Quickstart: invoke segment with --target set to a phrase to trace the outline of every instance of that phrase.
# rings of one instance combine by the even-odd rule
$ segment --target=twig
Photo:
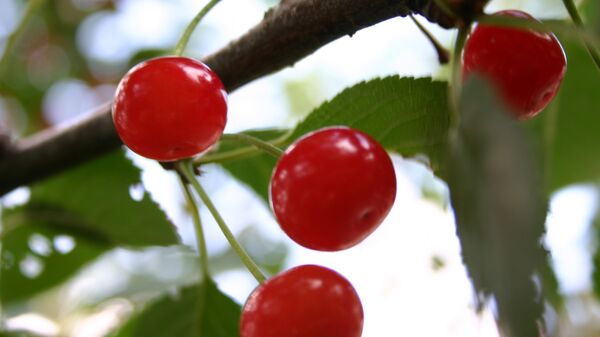
[[[408,15],[410,11],[421,11],[427,1],[391,0],[286,0],[266,13],[262,21],[244,35],[217,52],[202,60],[219,75],[226,88],[230,92],[258,78],[292,65],[333,40],[394,17]],[[96,157],[118,147],[121,143],[113,127],[109,108],[111,103],[107,103],[88,119],[67,128],[49,129],[17,143],[12,150],[0,159],[0,196],[19,186],[35,182]],[[442,19],[437,16],[431,20]]]
[[[450,59],[449,51],[441,44],[431,32],[425,27],[411,14],[410,17],[415,24],[418,28],[427,38],[433,46],[438,56],[438,60],[440,64],[447,64]]]

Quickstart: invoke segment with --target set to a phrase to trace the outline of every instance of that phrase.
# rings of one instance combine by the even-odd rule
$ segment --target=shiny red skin
[[[463,74],[466,79],[471,73],[477,72],[485,76],[497,87],[517,118],[526,119],[533,117],[545,108],[555,96],[566,71],[567,61],[562,46],[553,34],[519,29],[478,24],[469,37],[466,43],[463,55]],[[524,12],[515,10],[508,10],[493,14],[535,20],[531,15]]]
[[[270,187],[271,204],[280,226],[289,237],[299,244],[307,248],[323,251],[336,251],[352,247],[360,242],[376,229],[385,218],[394,203],[396,192],[396,179],[393,165],[389,156],[379,143],[363,132],[345,127],[335,127],[323,129],[307,135],[297,141],[284,152],[274,170]]]
[[[117,89],[113,109],[113,119],[117,132],[125,145],[141,156],[161,161],[172,161],[194,156],[207,149],[219,139],[223,132],[227,117],[227,96],[222,83],[216,74],[201,62],[189,58],[179,57],[162,57],[143,62],[132,68],[122,79]]]
[[[240,329],[240,337],[360,337],[363,329],[363,311],[361,302],[355,290],[348,280],[336,272],[324,267],[313,265],[302,265],[294,268],[275,276],[256,288],[247,301],[242,310]]]

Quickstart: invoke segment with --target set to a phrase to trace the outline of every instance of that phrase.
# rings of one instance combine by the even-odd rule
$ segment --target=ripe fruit
[[[497,87],[507,103],[513,108],[515,116],[521,119],[531,118],[545,108],[556,94],[566,71],[566,58],[563,50],[559,42],[553,34],[515,28],[500,27],[483,24],[478,24],[471,34],[466,43],[463,56],[463,73],[465,77],[474,72],[480,73],[486,77]],[[529,14],[515,10],[497,12],[495,15],[507,16],[535,20]]]
[[[144,62],[132,68],[122,79],[117,89],[113,109],[113,119],[117,132],[125,145],[135,152],[145,157],[162,161],[171,161],[191,157],[205,150],[215,143],[223,133],[227,117],[227,97],[222,83],[215,73],[200,61],[182,57],[161,57]]]
[[[300,139],[286,150],[275,167],[271,181],[270,190],[271,203],[276,217],[281,227],[291,239],[304,247],[324,251],[335,251],[345,249],[357,244],[375,230],[384,219],[393,205],[396,193],[396,178],[390,157],[378,143],[365,133],[346,127],[334,127],[320,130],[309,134]]]
[[[324,267],[313,265],[303,265],[289,270],[270,279],[255,289],[244,306],[241,316],[240,333],[241,337],[360,337],[362,332],[363,324],[363,309],[359,298],[355,290],[348,280],[336,272]]]

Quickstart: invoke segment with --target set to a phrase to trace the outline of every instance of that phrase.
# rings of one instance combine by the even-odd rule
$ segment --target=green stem
[[[10,51],[14,46],[17,40],[24,30],[33,15],[38,8],[43,4],[45,0],[30,0],[25,7],[23,16],[18,25],[8,38],[7,42],[4,49],[3,53],[0,59],[0,74],[3,73],[8,57]]]
[[[253,145],[253,146],[244,147],[221,153],[207,154],[198,158],[194,162],[195,165],[198,165],[210,163],[220,163],[233,160],[237,160],[259,154],[261,151],[257,147]],[[285,145],[288,139],[291,132],[287,131],[284,135],[276,139],[265,142],[275,147],[280,151],[279,147]],[[225,135],[225,139],[230,136]]]
[[[456,126],[459,119],[459,102],[462,86],[462,72],[461,65],[462,53],[469,31],[470,27],[466,27],[459,29],[453,52],[451,74],[451,82],[449,88],[449,96],[451,107],[450,106],[451,114],[451,126]]]
[[[199,183],[193,173],[193,167],[191,162],[187,161],[178,163],[178,168],[183,175],[188,180],[210,212],[220,228],[229,243],[249,271],[259,283],[263,283],[266,279],[259,268],[243,248],[237,241],[227,225],[203,188]]]
[[[254,156],[264,152],[255,146],[248,146],[224,152],[211,153],[201,156],[194,161],[194,165],[199,165],[211,163],[223,163],[229,161],[233,161]],[[282,146],[286,144],[287,139],[287,135],[284,136],[277,139],[266,142],[276,147]]]
[[[186,201],[187,205],[190,207],[195,229],[198,253],[199,255],[200,279],[198,285],[197,312],[197,317],[202,317],[205,310],[205,304],[207,285],[206,283],[211,281],[208,266],[208,254],[203,230],[198,207],[182,173],[178,172],[179,177]],[[197,324],[197,336],[202,337],[204,328],[203,324],[204,320],[199,318]]]
[[[573,1],[574,0],[563,0],[564,5],[576,27],[577,27],[581,30],[584,30],[584,24],[582,19]],[[584,44],[595,64],[599,71],[600,69],[600,54],[591,41],[582,35],[582,37]]]
[[[200,22],[216,4],[220,2],[220,0],[212,0],[206,4],[192,20],[188,25],[185,30],[177,44],[174,51],[174,55],[181,56],[185,48],[186,47],[193,32]]]
[[[241,133],[235,134],[223,134],[220,140],[230,140],[242,142],[253,146],[275,157],[279,157],[283,152],[281,149],[271,143],[249,135]]]
[[[263,153],[255,147],[251,146],[249,147],[245,147],[225,152],[212,154],[208,154],[200,157],[193,162],[197,165],[212,163],[221,163],[234,160],[245,158]]]
[[[197,204],[189,188],[188,184],[186,184],[185,179],[181,172],[178,172],[181,184],[187,204],[190,208],[195,230],[197,246],[199,257],[201,276],[201,283],[206,281],[209,276],[208,261],[208,255],[206,242]]]
[[[438,55],[438,59],[440,64],[448,64],[450,57],[449,52],[435,37],[432,33],[428,30],[410,13],[409,16],[422,33],[423,33],[434,47]]]

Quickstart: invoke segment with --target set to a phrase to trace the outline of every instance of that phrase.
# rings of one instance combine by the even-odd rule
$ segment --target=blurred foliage
[[[323,94],[322,81],[324,80],[314,73],[301,79],[286,81],[284,87],[291,117],[304,117],[306,113],[318,106],[325,98]]]
[[[533,277],[543,263],[544,254],[540,243],[544,231],[547,203],[542,186],[542,179],[527,135],[518,122],[511,118],[509,112],[497,98],[488,84],[472,75],[464,86],[460,104],[461,118],[455,138],[451,138],[448,167],[449,173],[448,182],[464,261],[477,291],[485,303],[491,295],[497,304],[500,325],[507,337],[538,336],[538,323],[542,318],[543,304],[534,283]]]
[[[567,55],[568,63],[568,69],[560,90],[552,105],[537,117],[528,122],[528,126],[537,135],[541,153],[546,156],[549,189],[553,191],[571,184],[585,182],[592,182],[600,180],[600,133],[597,128],[600,123],[600,96],[598,92],[600,85],[600,76],[587,51],[579,40],[558,35]],[[587,1],[586,13],[593,14],[600,12],[600,1]],[[600,14],[588,16],[588,21],[600,22]]]
[[[289,248],[285,243],[272,240],[261,235],[256,226],[250,226],[241,231],[237,236],[238,240],[242,246],[246,248],[248,254],[267,275],[275,275],[283,270],[289,252]],[[229,248],[225,252],[211,257],[210,262],[212,272],[216,274],[223,271],[234,269],[238,269],[245,270],[245,267],[233,249]]]
[[[180,242],[173,226],[159,208],[147,195],[142,195],[137,201],[132,198],[130,189],[140,184],[140,172],[124,155],[122,149],[102,157],[33,186],[31,190],[30,200],[26,205],[4,211],[2,215],[3,230],[2,263],[3,270],[0,282],[0,300],[5,304],[24,299],[44,290],[68,278],[82,266],[94,260],[98,255],[114,246],[129,246],[140,247],[154,245],[170,245]],[[75,243],[75,252],[67,254],[51,252],[46,257],[42,254],[32,254],[31,241],[38,234],[51,242],[61,235],[72,237]],[[23,271],[23,263],[27,263],[27,258],[37,260],[43,269],[41,275],[27,276]]]
[[[44,1],[42,8],[35,12],[23,33],[18,39],[14,49],[8,51],[6,56],[9,67],[3,68],[0,74],[0,96],[11,96],[16,98],[23,106],[30,122],[26,130],[26,134],[32,133],[47,125],[42,113],[42,103],[45,93],[51,85],[62,79],[69,78],[78,78],[90,83],[96,82],[89,68],[88,62],[80,52],[75,42],[79,26],[86,16],[94,12],[82,10],[70,1]],[[114,7],[111,1],[99,1],[100,9],[110,9]]]
[[[21,301],[26,300],[39,293],[59,284],[67,279],[88,263],[110,248],[110,244],[94,237],[65,228],[65,222],[76,223],[80,220],[63,210],[36,210],[30,209],[25,212],[8,212],[3,221],[6,226],[16,222],[19,226],[3,235],[0,287],[0,301],[5,305],[12,305]]]
[[[567,73],[554,106],[556,111],[550,110],[530,122],[542,130],[544,150],[547,155],[550,190],[554,190],[574,183],[595,181],[600,178],[600,134],[596,128],[600,123],[600,97],[597,92],[600,87],[600,77],[587,52],[577,41],[563,39],[562,41],[568,56],[569,63]]]
[[[178,290],[176,294],[167,295],[151,303],[141,312],[130,319],[126,324],[109,337],[145,337],[157,335],[158,330],[161,337],[194,337],[198,336],[215,337],[234,337],[239,335],[239,320],[241,309],[239,305],[220,291],[215,283],[209,279],[203,284],[186,287]],[[203,332],[198,334],[198,329]]]
[[[140,170],[131,163],[125,156],[125,152],[119,149],[109,154],[33,186],[30,201],[23,209],[42,207],[62,208],[80,217],[83,221],[77,229],[88,231],[116,245],[129,246],[171,245],[179,242],[175,228],[160,209],[143,190],[141,185]],[[136,195],[132,190],[141,189],[141,195]]]

